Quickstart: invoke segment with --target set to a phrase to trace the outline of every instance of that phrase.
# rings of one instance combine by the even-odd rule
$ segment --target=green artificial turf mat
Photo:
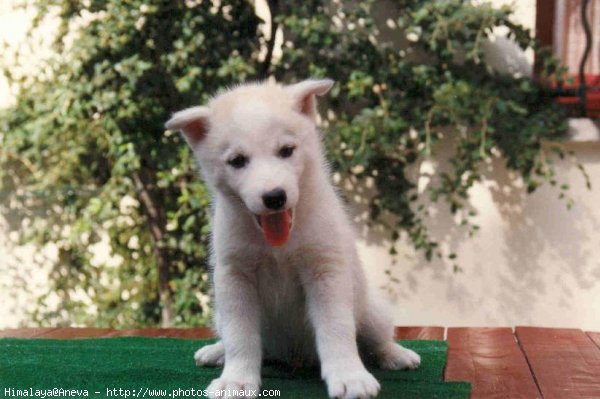
[[[56,389],[80,390],[65,393],[72,397],[88,397],[100,399],[111,397],[126,397],[149,397],[153,393],[165,398],[177,397],[172,392],[179,393],[179,397],[190,397],[191,389],[204,390],[212,380],[220,375],[220,369],[195,367],[192,354],[200,347],[215,340],[194,340],[169,338],[121,337],[115,338],[81,339],[69,340],[0,338],[0,397],[10,397],[25,390],[28,395],[52,397],[65,392]],[[419,369],[411,371],[392,371],[372,370],[382,387],[379,398],[469,398],[470,384],[463,382],[443,382],[443,370],[446,361],[447,343],[443,341],[426,341],[406,340],[401,343],[417,352],[422,356],[422,364]],[[263,367],[262,374],[263,390],[280,390],[282,398],[326,398],[326,388],[316,369],[302,369],[292,370],[271,365]],[[161,396],[155,389],[166,390]]]

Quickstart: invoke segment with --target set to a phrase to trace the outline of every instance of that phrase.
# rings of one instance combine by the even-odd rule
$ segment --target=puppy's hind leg
[[[197,366],[222,367],[224,364],[224,346],[220,340],[214,344],[204,346],[197,351],[194,355],[194,359]]]
[[[369,355],[374,356],[378,366],[383,369],[391,370],[410,369],[415,369],[420,365],[421,361],[420,357],[417,353],[398,344],[394,339],[394,329],[385,309],[382,305],[371,300],[370,299],[358,327],[358,333],[359,339],[364,346]]]

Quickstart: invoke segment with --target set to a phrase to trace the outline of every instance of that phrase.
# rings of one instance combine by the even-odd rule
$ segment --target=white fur
[[[380,367],[388,369],[415,369],[420,363],[420,356],[394,342],[391,320],[367,293],[365,278],[356,251],[352,226],[332,185],[319,134],[315,127],[315,95],[325,94],[334,82],[327,80],[308,80],[289,87],[271,83],[247,84],[218,95],[205,107],[197,107],[176,113],[167,124],[168,129],[181,130],[194,152],[204,178],[214,195],[213,248],[214,261],[215,325],[220,341],[196,351],[195,358],[197,365],[224,366],[221,377],[211,383],[208,390],[227,389],[259,389],[262,359],[267,358],[308,365],[320,362],[321,372],[331,398],[367,398],[376,396],[380,388],[379,383],[366,369],[359,355],[359,343],[363,355],[373,357]],[[293,226],[289,240],[283,247],[272,247],[267,244],[254,216],[268,212],[261,200],[262,194],[277,187],[283,188],[288,196],[286,207],[294,209]],[[226,162],[239,152],[249,156],[249,164],[238,170]],[[296,149],[291,157],[283,159],[276,154],[282,145],[294,145]]]

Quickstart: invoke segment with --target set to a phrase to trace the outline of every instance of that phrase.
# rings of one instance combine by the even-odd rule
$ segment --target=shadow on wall
[[[455,282],[452,278],[454,267],[453,263],[434,257],[430,262],[425,259],[422,252],[414,250],[408,236],[403,232],[396,248],[399,254],[395,256],[389,255],[385,260],[386,264],[365,265],[367,267],[382,267],[389,280],[381,287],[387,292],[394,302],[408,300],[420,291],[428,289],[421,284],[421,275],[426,272],[432,274],[431,278],[436,281],[448,283],[448,295],[453,302],[463,301],[464,295],[453,295],[453,291],[460,292],[463,287],[454,287]],[[451,140],[445,139],[436,150],[435,158],[417,163],[406,172],[412,181],[418,181],[420,202],[426,206],[429,214],[427,222],[430,235],[439,244],[444,256],[457,252],[463,242],[469,239],[469,230],[460,225],[458,216],[450,214],[448,205],[443,201],[435,203],[429,201],[426,189],[429,185],[437,184],[439,176],[436,171],[448,169],[446,160],[450,158],[453,147]],[[372,222],[369,217],[369,202],[377,194],[376,190],[369,181],[365,182],[358,181],[354,178],[348,178],[341,181],[342,193],[347,203],[350,214],[357,226],[358,238],[369,247],[378,247],[388,251],[391,247],[390,232],[380,224]],[[388,225],[394,225],[395,218],[393,214],[382,212],[381,220]],[[475,210],[470,204],[466,204],[465,213]],[[467,308],[466,304],[456,303],[457,306]]]
[[[11,328],[23,326],[32,326],[32,313],[40,296],[48,292],[48,282],[47,277],[52,255],[48,247],[39,250],[32,245],[19,246],[8,232],[6,220],[0,217],[0,252],[2,256],[0,260],[0,309],[0,328]]]
[[[465,315],[489,309],[485,316],[490,324],[534,323],[538,320],[535,308],[546,309],[557,305],[559,311],[568,311],[576,306],[578,294],[598,289],[600,278],[599,236],[600,228],[600,209],[593,207],[595,192],[586,190],[584,181],[575,161],[585,165],[596,191],[600,183],[600,169],[600,144],[584,144],[568,143],[566,150],[573,150],[577,161],[567,159],[556,163],[558,184],[567,183],[572,187],[568,193],[576,201],[570,211],[563,200],[558,199],[560,188],[543,185],[534,193],[528,196],[518,175],[505,168],[503,158],[494,158],[483,170],[484,182],[471,189],[471,209],[477,210],[478,215],[474,220],[482,229],[470,239],[468,229],[460,225],[460,217],[451,214],[446,203],[427,203],[424,194],[421,200],[428,205],[430,235],[437,241],[445,254],[456,252],[458,256],[457,263],[464,272],[453,273],[453,261],[446,258],[426,261],[421,253],[413,251],[408,241],[404,240],[399,249],[399,255],[385,259],[389,264],[365,265],[369,268],[382,267],[389,268],[388,281],[384,286],[395,303],[409,303],[416,296],[430,295],[431,284],[441,288],[438,301]],[[368,197],[376,194],[375,188],[347,180],[343,185],[351,213],[358,225],[359,238],[368,246],[390,248],[389,234],[381,228],[369,228],[368,211]],[[445,161],[449,156],[453,146],[449,139],[437,149],[436,158],[443,161],[419,164],[421,175],[419,185],[436,184],[434,170],[446,170]]]
[[[0,200],[3,204],[0,208],[0,256],[0,312],[0,328],[17,327],[30,321],[30,312],[40,293],[39,281],[41,277],[48,274],[42,270],[46,260],[44,252],[39,251],[31,244],[22,245],[18,236],[24,223],[29,223],[30,220],[24,221],[20,215],[12,211],[9,193],[18,190],[14,187],[9,186],[0,192]],[[41,214],[41,210],[36,211]]]
[[[526,195],[523,189],[515,189],[518,180],[501,165],[495,165],[493,175],[498,184],[490,186],[490,193],[505,225],[503,239],[505,246],[503,257],[507,267],[500,278],[501,284],[500,294],[497,299],[507,311],[526,317],[529,309],[522,304],[534,304],[545,297],[554,297],[563,310],[571,309],[570,301],[574,295],[573,289],[584,291],[595,288],[600,280],[600,261],[594,252],[599,250],[598,234],[600,230],[599,211],[587,205],[593,202],[584,197],[594,194],[588,190],[574,160],[565,160],[557,164],[558,174],[558,184],[567,183],[571,186],[568,194],[573,196],[575,203],[571,209],[567,209],[564,201],[558,199],[559,191],[557,187],[543,186],[533,195]],[[590,171],[600,167],[600,144],[569,143],[566,149],[575,151],[578,161]],[[598,178],[591,186],[598,187]]]

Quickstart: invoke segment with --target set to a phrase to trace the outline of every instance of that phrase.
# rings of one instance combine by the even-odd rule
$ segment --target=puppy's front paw
[[[328,373],[324,377],[327,385],[329,397],[339,399],[368,399],[376,396],[380,389],[380,385],[376,379],[364,368],[353,371],[346,368],[339,368],[338,370]]]
[[[204,346],[197,351],[194,355],[194,359],[197,366],[223,367],[224,363],[224,347],[221,341],[214,344]]]
[[[206,390],[209,398],[220,398],[237,399],[256,398],[259,394],[259,383],[246,380],[244,377],[238,378],[223,377],[223,376],[214,380],[213,380]]]
[[[393,370],[409,369],[413,370],[419,367],[421,360],[420,356],[415,352],[409,349],[405,348],[398,344],[392,343],[380,354],[379,365],[382,369]]]

